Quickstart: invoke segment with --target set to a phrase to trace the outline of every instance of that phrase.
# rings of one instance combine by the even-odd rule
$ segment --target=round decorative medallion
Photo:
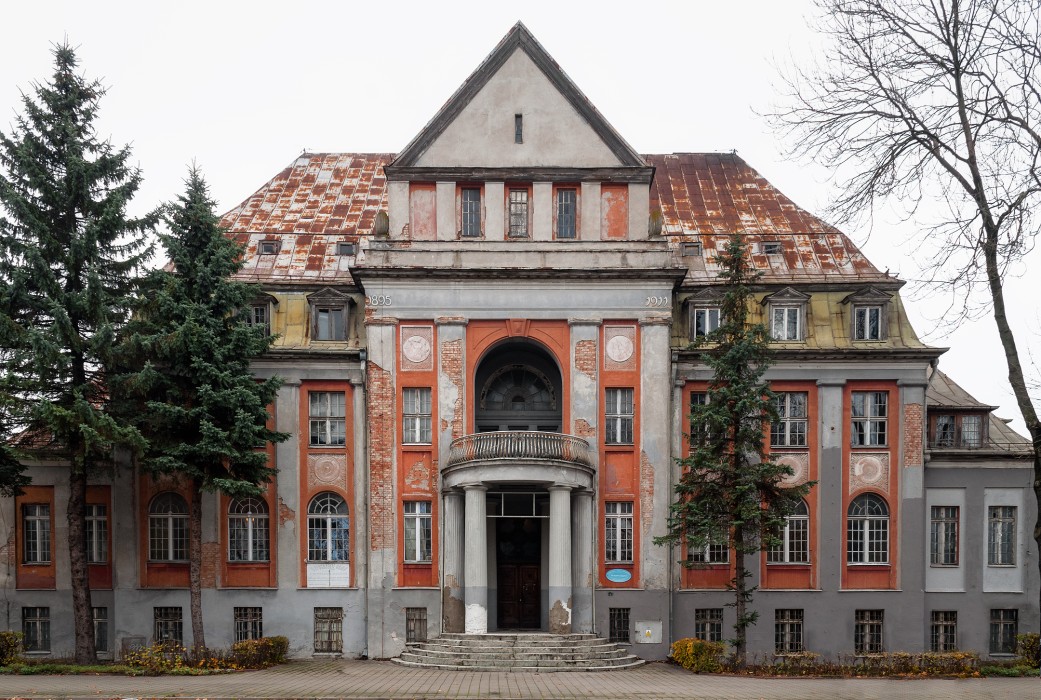
[[[431,350],[431,344],[425,337],[417,335],[413,335],[404,340],[402,347],[402,352],[405,358],[409,361],[416,364],[424,362],[430,356]]]
[[[884,473],[884,467],[882,463],[878,458],[871,456],[862,456],[857,462],[854,467],[854,472],[864,484],[874,484],[881,480]]]
[[[334,483],[341,470],[338,460],[330,456],[324,456],[316,459],[313,464],[312,469],[312,473],[316,480],[326,483]]]
[[[606,355],[613,361],[619,363],[625,362],[632,357],[634,350],[633,342],[627,337],[620,334],[609,339],[606,344]]]
[[[781,483],[790,486],[799,484],[804,482],[806,477],[805,470],[805,465],[803,461],[791,455],[778,458],[776,462],[792,469],[792,475],[785,476],[781,479]]]

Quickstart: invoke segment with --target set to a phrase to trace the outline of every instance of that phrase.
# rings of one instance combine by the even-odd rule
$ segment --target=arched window
[[[848,509],[847,562],[851,564],[888,564],[889,546],[889,513],[885,500],[878,495],[866,493],[853,500]]]
[[[182,562],[188,560],[188,505],[183,497],[173,492],[165,492],[155,496],[149,506],[149,560],[159,562]]]
[[[270,557],[269,546],[269,518],[267,505],[263,500],[256,498],[234,499],[229,506],[228,517],[229,552],[228,557],[229,562],[254,561],[268,561]]]
[[[808,540],[809,526],[808,507],[804,501],[800,501],[793,513],[785,518],[785,523],[781,538],[781,542],[769,549],[767,563],[782,563],[805,564],[809,563],[809,547]]]
[[[312,498],[308,508],[308,561],[349,561],[349,516],[347,504],[339,495],[329,492],[323,492]]]

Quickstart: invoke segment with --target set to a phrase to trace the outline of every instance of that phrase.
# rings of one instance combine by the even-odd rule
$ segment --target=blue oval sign
[[[605,576],[610,582],[621,583],[628,582],[632,577],[631,571],[624,569],[611,569],[606,572]]]

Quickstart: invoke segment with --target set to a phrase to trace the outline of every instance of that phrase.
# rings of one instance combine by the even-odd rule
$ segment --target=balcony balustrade
[[[594,468],[594,462],[589,443],[583,438],[566,434],[536,431],[496,431],[463,436],[454,440],[451,444],[445,468],[473,462],[507,462],[540,463],[555,462]]]

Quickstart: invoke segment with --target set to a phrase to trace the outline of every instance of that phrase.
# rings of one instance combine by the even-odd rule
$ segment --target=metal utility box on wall
[[[644,621],[636,621],[635,628],[634,643],[645,644],[660,644],[662,641],[662,620]]]

